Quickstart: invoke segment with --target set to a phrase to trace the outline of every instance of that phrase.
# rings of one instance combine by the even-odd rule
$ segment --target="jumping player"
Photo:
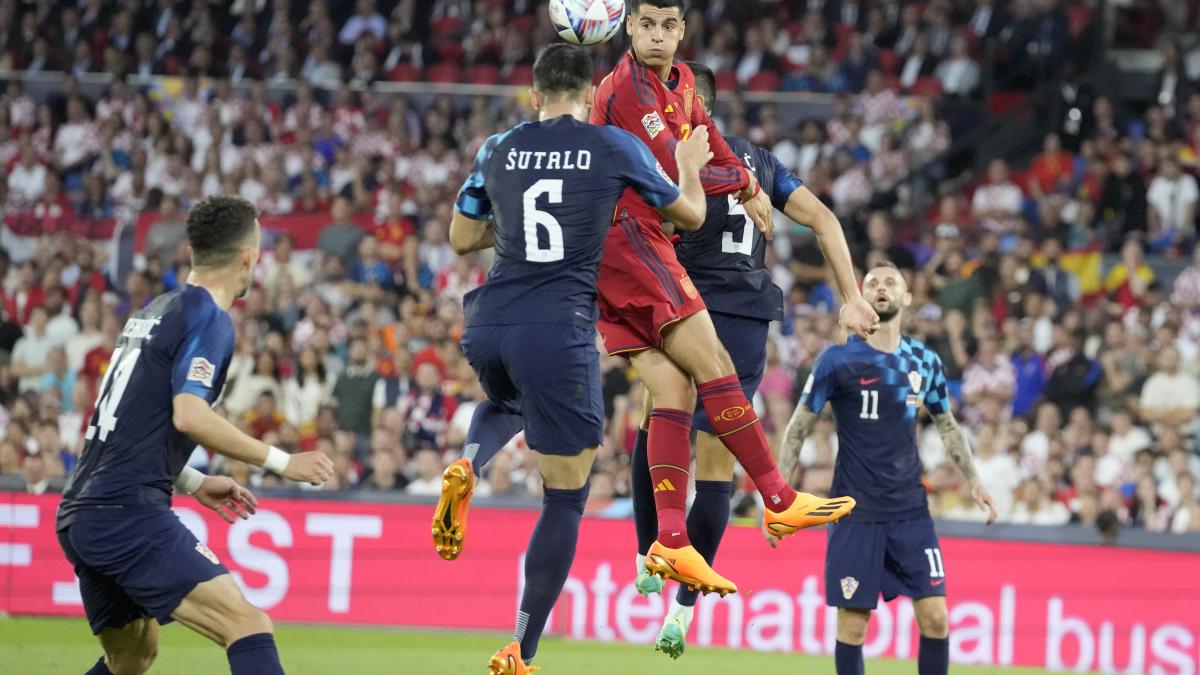
[[[620,202],[599,271],[600,330],[609,354],[627,354],[652,398],[647,450],[658,520],[658,537],[648,550],[643,566],[650,572],[708,592],[736,592],[736,585],[715,572],[689,541],[685,517],[691,454],[689,438],[697,395],[717,437],[741,463],[764,499],[767,519],[778,537],[841,518],[855,506],[852,498],[826,499],[793,491],[778,470],[759,421],[742,388],[733,363],[721,342],[696,286],[679,263],[659,217],[641,199],[627,192]],[[771,238],[771,202],[752,174],[730,150],[696,98],[692,70],[673,59],[685,30],[682,0],[635,0],[625,26],[633,47],[600,84],[592,110],[593,123],[615,125],[635,133],[663,163],[677,142],[702,127],[707,128],[714,158],[700,175],[709,197],[732,196],[765,236]],[[863,335],[873,330],[876,317],[866,302],[845,298],[841,321]],[[853,274],[841,269],[848,277],[838,279],[841,289],[854,287]]]
[[[921,479],[922,467],[916,444],[916,418],[922,405],[932,416],[947,452],[967,480],[974,500],[987,514],[988,524],[997,517],[991,495],[982,487],[966,440],[951,411],[940,357],[922,343],[900,334],[904,310],[912,301],[905,278],[892,263],[880,263],[865,276],[863,291],[882,319],[878,331],[866,340],[853,336],[843,345],[830,346],[818,357],[801,400],[786,429],[782,450],[783,466],[790,470],[826,401],[830,403],[838,426],[838,449],[832,489],[852,496],[859,502],[854,514],[829,528],[825,575],[826,603],[838,608],[835,660],[837,675],[863,675],[862,647],[870,618],[881,593],[888,602],[899,594],[911,597],[921,636],[918,665],[920,675],[945,675],[948,670],[948,626],[946,601],[946,571]]]
[[[683,233],[675,251],[707,306],[717,334],[733,361],[746,399],[753,399],[764,372],[769,322],[783,320],[783,298],[765,263],[766,240],[733,197],[710,197],[705,224],[697,231]],[[842,297],[863,303],[855,278],[850,254],[839,220],[809,190],[768,151],[739,138],[725,136],[731,150],[757,178],[774,207],[794,221],[811,225],[835,275],[846,287],[839,288]],[[711,566],[728,522],[734,459],[714,433],[712,425],[701,407],[692,421],[696,432],[696,493],[687,517],[688,532],[694,546]],[[657,524],[646,454],[646,429],[640,430],[632,459],[633,498],[640,556],[646,555],[656,536]],[[655,645],[657,649],[675,658],[682,656],[698,593],[680,585]],[[687,62],[695,77],[696,99],[710,117],[715,103],[715,78],[711,70],[701,63]],[[662,580],[643,571],[639,556],[637,589],[645,594],[661,590]]]
[[[214,196],[198,202],[187,215],[187,236],[192,249],[192,271],[184,288],[160,296],[127,321],[100,386],[80,462],[71,477],[57,514],[58,542],[78,575],[85,611],[94,634],[98,636],[105,654],[86,675],[146,673],[156,656],[159,626],[175,620],[226,648],[232,675],[275,675],[283,673],[267,615],[247,602],[224,566],[171,512],[172,484],[220,513],[223,508],[241,517],[254,510],[254,498],[228,478],[207,477],[184,465],[197,444],[227,457],[264,467],[288,479],[320,485],[332,475],[332,461],[318,451],[293,455],[248,436],[209,407],[222,389],[234,345],[234,328],[226,310],[248,289],[259,254],[260,231],[255,207],[239,197]]]
[[[680,178],[678,188],[641,142],[624,130],[587,124],[587,108],[592,92],[592,61],[584,49],[560,43],[545,48],[534,65],[533,104],[540,118],[487,139],[459,194],[449,240],[460,255],[494,246],[497,258],[484,285],[464,298],[466,323],[461,346],[489,399],[473,419],[467,442],[477,448],[482,436],[495,437],[523,427],[530,447],[536,451],[544,486],[543,511],[531,537],[525,561],[525,582],[513,642],[492,656],[488,671],[493,675],[528,674],[545,622],[564,584],[574,556],[580,522],[588,492],[588,478],[601,437],[604,417],[598,354],[595,345],[597,269],[614,207],[628,187],[655,210],[685,229],[698,228],[704,220],[705,200],[698,173],[711,157],[705,132],[679,144],[668,160]],[[438,552],[449,560],[459,555],[466,525],[466,512],[474,482],[471,458],[463,458],[447,469],[432,529]]]

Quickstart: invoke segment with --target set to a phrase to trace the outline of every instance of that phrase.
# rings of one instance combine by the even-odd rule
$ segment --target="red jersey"
[[[633,133],[647,145],[663,168],[677,184],[679,179],[674,153],[678,140],[687,138],[693,128],[703,125],[708,127],[710,148],[714,156],[699,174],[706,194],[712,196],[739,192],[750,182],[749,173],[740,159],[735,156],[695,96],[694,73],[684,64],[677,61],[673,64],[668,81],[664,81],[654,72],[639,62],[630,49],[609,75],[604,78],[597,89],[591,116],[591,123],[615,125]],[[636,218],[639,222],[659,224],[662,218],[631,189],[627,189],[618,204],[616,215]]]

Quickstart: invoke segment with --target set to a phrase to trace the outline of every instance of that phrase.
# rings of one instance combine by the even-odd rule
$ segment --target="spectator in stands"
[[[349,361],[345,371],[338,378],[333,388],[333,398],[337,403],[337,420],[338,428],[354,432],[365,441],[371,430],[372,408],[371,404],[375,386],[379,376],[371,363],[366,341],[360,338],[352,340],[349,345]]]
[[[1114,411],[1111,416],[1111,432],[1108,438],[1108,448],[1110,455],[1118,460],[1127,468],[1132,468],[1135,456],[1141,451],[1152,448],[1154,440],[1143,427],[1135,425],[1133,413],[1127,408],[1122,407]]]
[[[905,246],[899,244],[894,241],[892,224],[886,212],[877,210],[872,212],[867,222],[867,238],[869,246],[868,252],[859,259],[862,267],[862,260],[873,251],[878,251],[885,259],[890,261],[902,270],[912,273],[916,268],[916,262],[914,256]]]
[[[437,451],[430,449],[425,449],[418,452],[415,458],[416,476],[405,486],[405,492],[410,495],[421,496],[432,496],[440,494],[442,479],[442,466],[440,457]]]
[[[1073,273],[1063,268],[1060,263],[1063,250],[1062,244],[1058,239],[1050,238],[1045,241],[1041,250],[1046,262],[1038,269],[1033,272],[1030,283],[1032,290],[1052,302],[1055,308],[1055,316],[1060,317],[1079,303],[1082,297],[1082,290],[1078,277]]]
[[[325,254],[339,258],[344,265],[354,264],[357,249],[360,241],[364,235],[363,229],[350,220],[351,212],[351,201],[342,195],[334,198],[330,213],[333,221],[322,228],[319,236],[318,249]]]
[[[330,402],[333,385],[315,348],[307,347],[300,352],[294,374],[283,383],[283,404],[285,416],[289,423],[301,429],[314,424],[321,406]]]
[[[46,369],[35,389],[38,392],[52,395],[60,404],[60,410],[71,411],[71,397],[76,381],[76,371],[70,370],[65,349],[60,346],[55,346],[48,352]]]
[[[1200,430],[1197,415],[1200,410],[1200,382],[1194,374],[1181,369],[1179,350],[1171,344],[1159,347],[1155,372],[1147,380],[1142,390],[1139,405],[1139,414],[1142,420],[1152,425],[1156,434],[1160,436],[1166,429],[1173,428],[1190,437]]]
[[[1015,372],[1012,363],[1000,353],[997,341],[991,337],[985,337],[980,340],[977,353],[964,372],[962,391],[965,404],[962,414],[968,426],[976,426],[984,423],[997,424],[1003,422],[1011,409],[1016,382]]]
[[[7,185],[9,192],[9,198],[17,204],[28,204],[37,201],[42,195],[45,189],[47,178],[47,169],[40,161],[35,148],[30,140],[26,139],[21,142],[19,161],[9,172],[7,179]]]
[[[66,303],[65,290],[61,285],[55,284],[46,289],[44,305],[49,317],[46,328],[46,337],[53,345],[67,345],[79,332],[79,327]]]
[[[11,363],[13,374],[20,379],[20,388],[21,392],[35,390],[41,382],[41,377],[47,370],[49,354],[55,345],[49,340],[46,330],[48,318],[47,309],[41,305],[31,309],[25,334],[14,346]]]
[[[1195,235],[1197,205],[1200,195],[1196,180],[1191,174],[1183,172],[1177,157],[1167,156],[1162,162],[1155,178],[1151,181],[1146,195],[1149,239],[1152,250],[1171,248],[1182,242],[1191,241]]]
[[[1131,237],[1122,245],[1120,262],[1109,271],[1105,278],[1104,288],[1110,302],[1110,310],[1117,314],[1122,314],[1136,306],[1145,298],[1155,280],[1154,271],[1144,262],[1143,243],[1136,238]]]
[[[22,471],[24,479],[24,489],[28,494],[39,495],[46,493],[50,489],[49,473],[45,456],[39,452],[31,452],[25,456],[22,466]]]
[[[1045,398],[1057,405],[1062,416],[1066,417],[1074,408],[1081,407],[1090,410],[1094,409],[1096,392],[1102,372],[1100,365],[1087,357],[1083,349],[1086,335],[1081,329],[1069,333],[1065,330],[1060,331],[1060,337],[1048,364],[1051,368],[1051,373],[1045,389]]]
[[[976,189],[972,198],[972,211],[974,216],[987,229],[998,232],[1010,232],[1016,230],[1023,206],[1024,199],[1021,189],[1009,179],[1007,162],[1000,158],[995,158],[990,164],[988,170],[988,182]]]
[[[1062,182],[1071,177],[1074,167],[1074,159],[1071,154],[1062,148],[1060,139],[1057,133],[1049,133],[1044,137],[1042,152],[1034,160],[1030,168],[1030,175],[1029,188],[1033,196],[1039,200],[1047,194],[1056,190]]]

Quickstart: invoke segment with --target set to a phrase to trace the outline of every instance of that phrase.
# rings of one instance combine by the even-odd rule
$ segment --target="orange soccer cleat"
[[[704,594],[715,592],[723,597],[728,594],[737,592],[737,585],[714,571],[694,547],[690,545],[679,548],[669,548],[655,540],[647,554],[644,566],[652,573],[664,578],[674,579],[692,590],[698,590]]]
[[[439,556],[448,561],[454,560],[462,553],[466,532],[468,511],[475,484],[475,479],[470,460],[464,458],[454,461],[443,473],[442,489],[432,522],[432,534],[435,548]]]
[[[823,498],[807,493],[797,493],[795,499],[789,508],[777,513],[767,510],[764,515],[765,528],[769,533],[779,539],[792,534],[801,529],[837,521],[851,512],[857,502],[851,497]]]
[[[526,665],[522,659],[520,649],[520,643],[513,641],[491,657],[488,668],[488,675],[526,675],[541,668]]]

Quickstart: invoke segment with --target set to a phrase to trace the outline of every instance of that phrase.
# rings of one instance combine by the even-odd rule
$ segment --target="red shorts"
[[[599,312],[598,327],[609,354],[631,353],[661,346],[664,330],[681,320],[706,309],[705,303],[677,259],[673,245],[657,223],[650,225],[626,217],[614,223],[605,241],[598,282]]]

